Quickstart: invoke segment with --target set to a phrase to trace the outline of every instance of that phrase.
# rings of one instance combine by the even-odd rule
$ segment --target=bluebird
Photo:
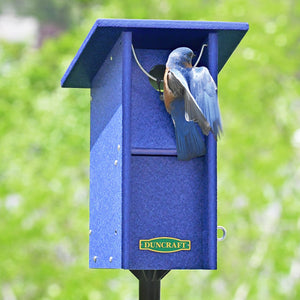
[[[186,47],[181,47],[172,51],[169,56],[166,64],[166,68],[164,76],[164,101],[166,110],[171,116],[175,128],[177,155],[179,160],[189,160],[193,158],[205,155],[206,149],[202,133],[207,136],[211,131],[216,140],[222,130],[222,126],[217,94],[217,87],[207,68],[205,67],[192,67],[192,60],[195,55],[192,50]]]

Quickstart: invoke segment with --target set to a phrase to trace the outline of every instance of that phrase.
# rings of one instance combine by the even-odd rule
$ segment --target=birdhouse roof
[[[172,50],[181,46],[186,46],[194,50],[199,50],[206,41],[209,32],[218,32],[218,70],[221,70],[245,34],[249,28],[248,23],[224,22],[192,21],[158,20],[143,20],[121,19],[99,19],[95,23],[77,53],[66,72],[61,81],[62,87],[86,88],[90,88],[92,80],[99,69],[122,32],[127,31],[132,32],[132,40],[135,48],[150,49],[161,49]]]

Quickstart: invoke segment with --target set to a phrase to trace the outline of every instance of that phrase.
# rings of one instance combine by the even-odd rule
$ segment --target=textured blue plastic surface
[[[210,215],[209,221],[207,225],[208,231],[216,237],[209,240],[208,247],[210,249],[215,249],[215,252],[211,251],[209,255],[210,261],[216,265],[217,261],[217,200],[217,144],[211,133],[206,139],[207,143],[207,153],[205,157],[207,167],[208,189],[208,211]],[[218,42],[219,44],[217,32],[210,32],[208,38],[208,67],[211,74],[216,84],[218,83]]]
[[[203,42],[207,40],[208,33],[213,31],[217,32],[219,40],[218,63],[218,71],[220,71],[249,28],[248,23],[218,22],[190,21],[158,20],[137,20],[99,19],[96,22],[76,55],[62,79],[61,83],[63,87],[78,87],[87,88],[91,87],[92,80],[98,70],[103,63],[115,42],[123,31],[128,31],[132,32],[132,37],[135,48],[150,49],[159,49],[172,50],[180,46],[185,46],[189,47],[195,51],[200,49]]]
[[[95,77],[91,91],[92,100],[91,103],[91,138],[90,161],[90,228],[91,232],[90,237],[90,268],[122,268],[122,156],[123,152],[122,141],[123,114],[122,103],[122,67],[123,61],[121,40],[118,40],[111,52],[108,59],[104,63]],[[93,257],[97,257],[96,262]]]
[[[122,127],[123,143],[123,168],[122,181],[123,195],[122,203],[123,221],[122,226],[123,230],[122,253],[122,268],[126,268],[128,264],[129,256],[129,250],[128,246],[130,237],[129,236],[130,227],[129,229],[129,220],[131,212],[130,210],[131,192],[131,187],[130,183],[131,179],[131,122],[131,96],[132,92],[131,85],[132,85],[131,68],[132,63],[131,56],[131,50],[132,36],[131,32],[124,32],[122,36],[123,46],[122,52],[123,58],[123,68],[122,72],[123,80],[122,90],[123,120]]]
[[[212,269],[216,268],[215,262],[210,261],[210,253],[216,254],[215,250],[208,247],[211,239],[216,240],[214,231],[208,232],[208,226],[211,217],[216,217],[209,211],[207,183],[207,166],[204,158],[194,159],[188,162],[178,161],[176,157],[146,156],[133,156],[131,162],[131,186],[132,194],[130,206],[130,242],[129,269]],[[148,239],[161,236],[172,237],[191,241],[191,251],[187,251],[165,254],[155,253],[147,251],[138,251],[139,239]]]
[[[140,69],[134,60],[132,60],[132,86],[131,109],[131,118],[132,138],[131,142],[133,148],[176,149],[175,135],[171,118],[165,109],[164,102],[159,99],[159,94],[150,84],[148,78]],[[145,69],[150,70],[153,66],[161,64],[164,65],[168,57],[169,52],[165,50],[151,50],[137,49],[136,52],[138,59]]]
[[[91,137],[90,170],[90,268],[158,269],[215,269],[217,265],[217,184],[216,143],[212,135],[205,139],[207,147],[207,155],[187,162],[178,161],[176,157],[176,143],[172,121],[157,93],[150,84],[148,79],[141,71],[132,57],[131,50],[131,42],[135,45],[137,55],[142,65],[148,71],[157,64],[165,64],[170,51],[179,46],[187,46],[199,51],[203,42],[209,43],[201,60],[201,65],[207,66],[216,82],[218,73],[248,29],[248,24],[242,23],[135,20],[98,20],[93,27],[62,80],[62,85],[66,87],[91,87]],[[165,254],[139,250],[139,240],[164,236],[191,241],[191,250]]]

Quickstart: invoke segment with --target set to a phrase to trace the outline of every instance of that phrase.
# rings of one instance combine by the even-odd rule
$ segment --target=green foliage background
[[[24,299],[86,299],[90,300],[111,299],[138,299],[138,282],[129,272],[120,270],[88,270],[89,99],[89,90],[60,89],[60,79],[94,22],[98,18],[151,18],[249,22],[250,30],[219,75],[219,95],[225,133],[218,145],[218,223],[228,229],[228,238],[218,245],[218,271],[173,271],[162,281],[162,299],[300,299],[300,164],[300,97],[300,55],[300,2],[295,0],[239,0],[191,1],[157,0],[141,1],[133,0],[87,1],[77,1],[73,5],[85,5],[85,12],[73,15],[70,30],[58,38],[45,42],[42,48],[35,50],[21,44],[0,43],[0,114],[1,118],[0,127],[0,298],[5,300]],[[48,1],[60,3],[61,7],[68,1]]]

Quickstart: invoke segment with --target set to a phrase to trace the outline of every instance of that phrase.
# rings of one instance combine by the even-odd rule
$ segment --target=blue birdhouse
[[[188,47],[198,54],[203,44],[207,44],[201,59],[201,65],[207,67],[216,84],[218,74],[247,31],[249,25],[244,23],[191,21],[128,20],[100,19],[95,23],[62,79],[62,87],[91,88],[90,156],[90,268],[120,268],[134,270],[209,269],[217,269],[217,166],[216,143],[214,136],[210,134],[204,138],[206,149],[205,155],[186,161],[177,160],[176,139],[172,120],[160,98],[161,87],[155,88],[155,82],[150,82],[133,56],[132,47],[140,65],[149,72],[159,66],[164,66],[171,51],[179,47]]]

